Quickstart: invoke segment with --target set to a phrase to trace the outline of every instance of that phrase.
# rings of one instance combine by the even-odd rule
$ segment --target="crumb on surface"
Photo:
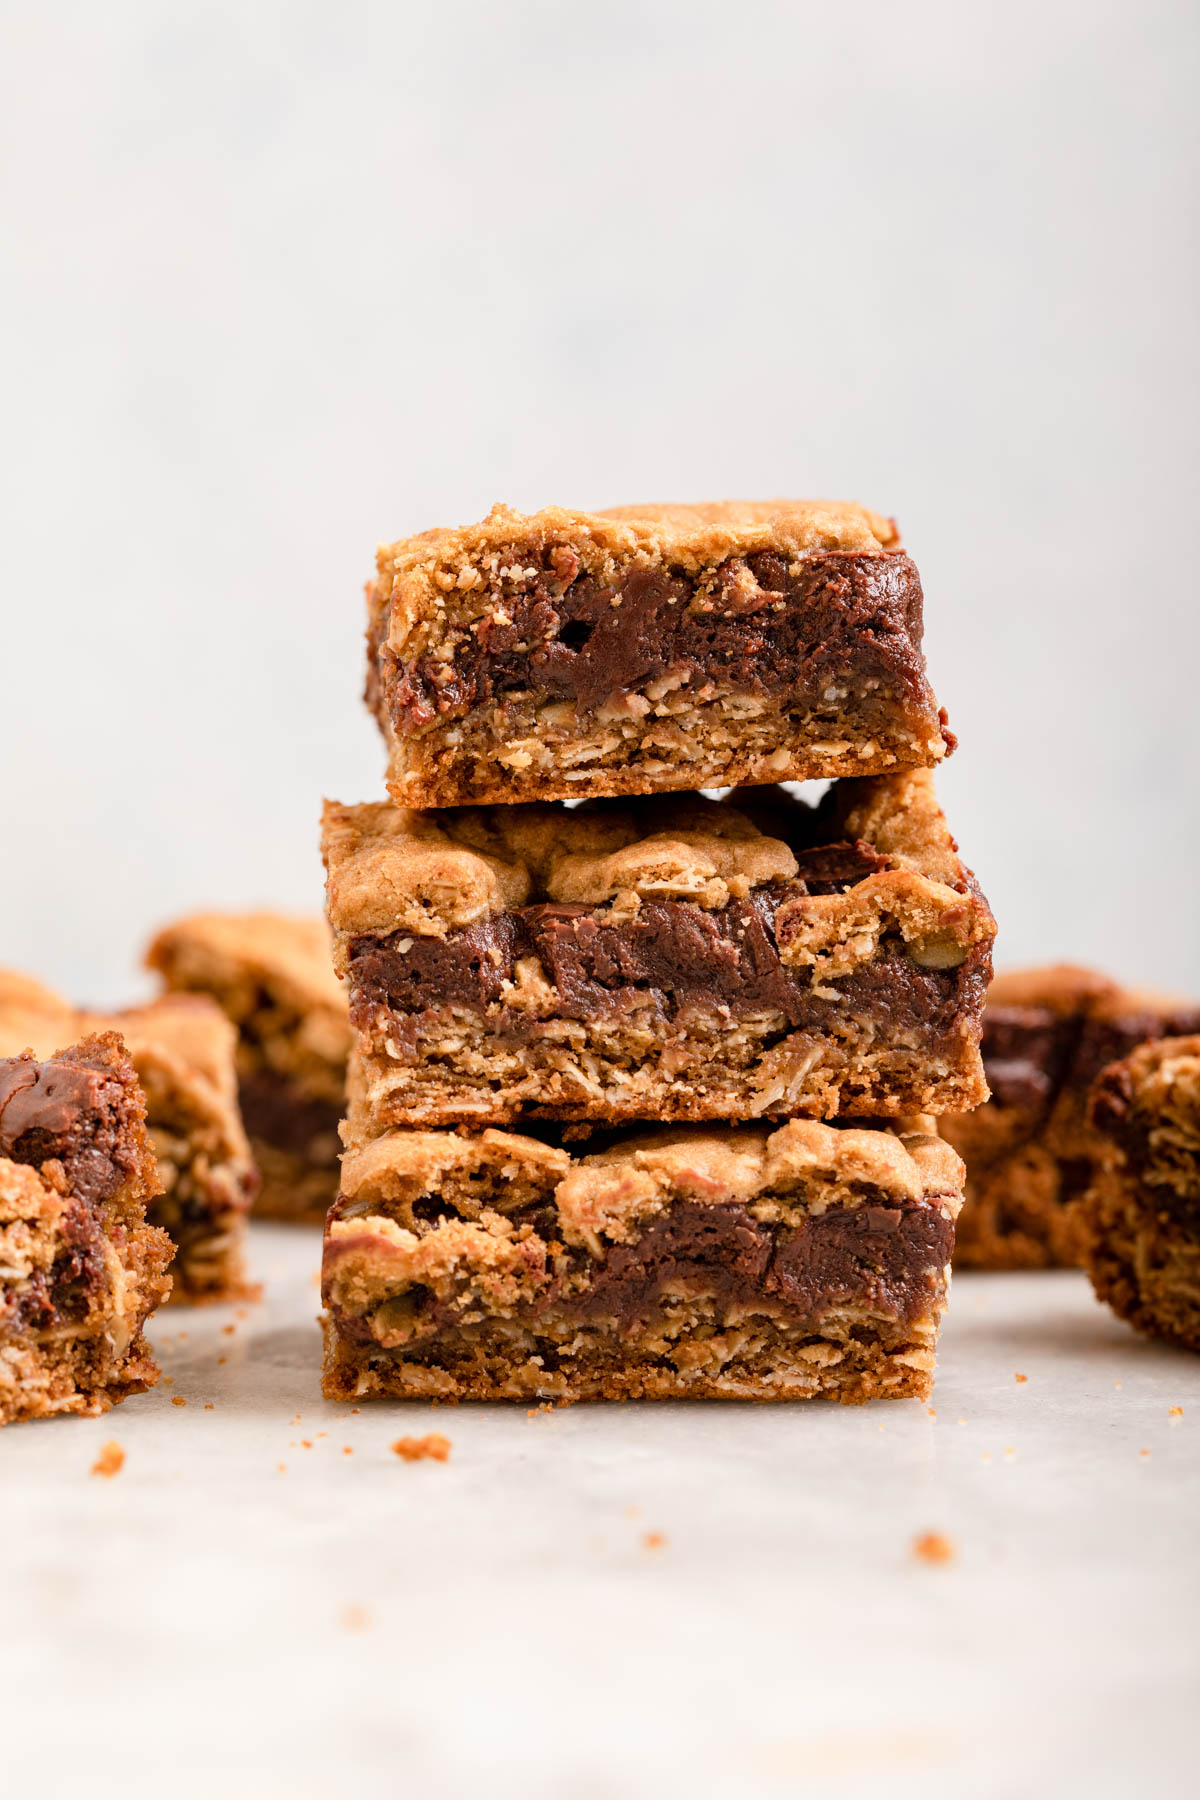
[[[350,1455],[354,1453],[353,1446],[347,1445],[343,1447],[343,1455]]]
[[[936,1409],[928,1406],[927,1411],[928,1416],[932,1419],[936,1419],[937,1415]]]
[[[173,1385],[174,1377],[168,1374],[163,1377],[164,1385]]]
[[[651,1531],[644,1534],[642,1541],[643,1548],[649,1551],[656,1551],[665,1547],[667,1541],[665,1535],[657,1531]]]
[[[392,1451],[408,1463],[429,1459],[445,1463],[449,1458],[452,1440],[438,1433],[430,1433],[420,1437],[408,1436],[397,1439],[391,1445]]]
[[[171,1405],[178,1407],[182,1407],[186,1406],[187,1402],[184,1396],[178,1394],[171,1397]]]
[[[934,1564],[944,1564],[953,1560],[956,1553],[953,1542],[941,1533],[931,1532],[922,1535],[915,1539],[912,1547],[913,1555],[920,1560]]]
[[[222,1335],[229,1336],[233,1336],[236,1331],[236,1325],[229,1324],[221,1327]]]
[[[1183,1407],[1177,1405],[1169,1407],[1168,1414],[1168,1418],[1172,1420],[1177,1420],[1183,1417]]]
[[[218,1367],[227,1363],[227,1357],[223,1354],[217,1358]]]
[[[204,1403],[204,1410],[214,1410],[213,1403]]]
[[[344,1608],[341,1617],[341,1623],[344,1629],[352,1631],[363,1630],[370,1622],[370,1617],[366,1608],[357,1604],[350,1604]]]
[[[357,1406],[350,1408],[352,1414],[353,1413],[356,1414],[361,1412],[361,1408]]]
[[[306,1449],[310,1449],[313,1448],[313,1440],[301,1440],[301,1446]]]
[[[280,1473],[285,1473],[287,1469],[287,1465],[283,1463],[277,1464],[277,1471]]]
[[[1019,1384],[1023,1384],[1027,1382],[1028,1378],[1026,1374],[1018,1372],[1014,1372],[1014,1381]]]
[[[125,1462],[125,1451],[119,1442],[111,1440],[103,1445],[91,1470],[92,1475],[110,1479],[120,1472]]]
[[[1150,1449],[1145,1448],[1140,1450],[1139,1451],[1139,1457],[1143,1459],[1149,1459],[1151,1455]]]

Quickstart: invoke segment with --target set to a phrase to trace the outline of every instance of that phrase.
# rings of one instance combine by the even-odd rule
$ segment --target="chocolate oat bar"
[[[1079,1209],[1084,1262],[1099,1297],[1138,1330],[1200,1352],[1200,1035],[1147,1042],[1101,1073],[1092,1092],[1091,1121],[1106,1149]]]
[[[325,1395],[336,1400],[383,1396],[474,1400],[727,1398],[785,1400],[821,1397],[847,1402],[928,1394],[961,1194],[962,1163],[945,1143],[917,1129],[846,1128],[796,1120],[778,1129],[682,1127],[620,1137],[595,1154],[496,1130],[473,1134],[393,1130],[347,1156],[324,1244]]]
[[[620,508],[593,514],[551,508],[526,516],[499,505],[477,526],[429,532],[380,548],[377,579],[368,592],[368,701],[388,743],[388,789],[398,802],[417,807],[613,796],[852,775],[934,765],[954,746],[925,676],[921,580],[891,521],[854,504],[770,501]]]
[[[147,1316],[168,1296],[173,1245],[166,1233],[146,1223],[146,1210],[159,1188],[154,1152],[144,1126],[144,1101],[120,1037],[109,1033],[89,1038],[45,1061],[26,1056],[0,1059],[0,1424],[63,1413],[96,1414],[157,1382],[159,1373],[142,1333]]]
[[[147,1126],[158,1162],[161,1191],[148,1205],[149,1222],[166,1230],[176,1246],[171,1300],[192,1302],[240,1298],[246,1294],[246,1218],[258,1179],[238,1113],[234,1068],[235,1032],[211,1000],[193,995],[165,996],[145,1006],[110,1015],[82,1012],[48,989],[15,972],[0,970],[0,1055],[29,1049],[42,1058],[81,1035],[115,1029],[124,1040],[147,1103]]]
[[[393,1124],[506,1124],[530,1117],[592,1122],[916,1113],[974,1106],[985,1094],[978,1044],[995,924],[947,829],[927,771],[837,784],[815,807],[773,788],[718,802],[693,796],[568,808],[550,805],[415,813],[384,804],[326,807],[324,847],[337,968],[347,978],[356,1043],[347,1140],[356,1144]]]
[[[331,966],[328,932],[322,920],[257,912],[249,915],[202,914],[184,919],[160,931],[147,952],[147,965],[161,973],[169,989],[211,995],[238,1030],[236,1061],[241,1112],[262,1181],[254,1213],[286,1220],[321,1220],[337,1190],[338,1126],[343,1108],[349,1029],[343,992]]]
[[[1088,1093],[1100,1069],[1146,1040],[1200,1029],[1200,1006],[1125,988],[1100,973],[1067,965],[1001,973],[992,983],[984,1021],[983,1060],[992,1100],[968,1116],[942,1118],[939,1129],[963,1157],[967,1167],[966,1203],[957,1233],[956,1261],[960,1267],[1007,1269],[1077,1265],[1081,1258],[1080,1224],[1075,1205],[1090,1181],[1100,1143],[1088,1119]]]

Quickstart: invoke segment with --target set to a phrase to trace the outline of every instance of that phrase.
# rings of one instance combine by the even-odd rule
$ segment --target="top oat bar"
[[[368,702],[389,745],[388,786],[394,800],[415,807],[615,796],[878,773],[937,764],[954,745],[925,676],[921,580],[891,521],[854,504],[779,500],[620,508],[592,514],[551,507],[528,516],[498,505],[480,525],[424,533],[380,548],[377,579],[368,592]]]

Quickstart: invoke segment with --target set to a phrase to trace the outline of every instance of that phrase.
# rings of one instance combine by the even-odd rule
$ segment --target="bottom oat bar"
[[[325,1395],[342,1399],[384,1396],[473,1400],[695,1398],[863,1400],[928,1394],[961,1194],[962,1164],[948,1145],[927,1134],[793,1121],[779,1128],[678,1128],[624,1136],[599,1153],[577,1154],[534,1138],[491,1129],[476,1135],[395,1130],[347,1155],[324,1246]]]
[[[941,1118],[938,1128],[964,1158],[968,1170],[965,1203],[956,1236],[956,1266],[996,1270],[1075,1265],[1081,1260],[1080,1224],[1076,1206],[1092,1175],[1100,1143],[1086,1116],[1089,1092],[1099,1070],[1146,1040],[1200,1030],[1200,1006],[1123,988],[1109,978],[1083,968],[1061,965],[1002,973],[993,979],[985,1013],[982,1052],[992,1100],[969,1114]]]
[[[1200,1352],[1200,1035],[1145,1043],[1124,1060],[1105,1069],[1094,1087],[1090,1117],[1108,1152],[1080,1207],[1084,1261],[1098,1296],[1139,1330]]]
[[[111,1033],[89,1038],[43,1062],[28,1056],[0,1059],[0,1424],[61,1413],[95,1414],[157,1382],[159,1373],[141,1331],[148,1316],[169,1293],[172,1244],[166,1233],[146,1223],[146,1206],[158,1191],[155,1157],[144,1125],[144,1100],[121,1040]]]
[[[254,1208],[256,1216],[320,1222],[336,1193],[349,1031],[346,1000],[332,966],[328,930],[321,919],[257,913],[244,915],[204,914],[183,919],[161,931],[148,949],[147,964],[162,975],[169,990],[205,993],[214,999],[238,1030],[237,1069],[241,1112],[262,1183]]]
[[[238,1110],[234,1066],[235,1034],[227,1019],[208,998],[189,995],[165,996],[145,1006],[108,1016],[80,1012],[49,990],[16,972],[0,970],[0,1054],[17,1054],[28,1048],[42,1058],[85,1033],[116,1030],[123,1038],[146,1098],[148,1129],[156,1154],[162,1191],[147,1208],[150,1222],[167,1230],[177,1247],[171,1299],[183,1302],[227,1300],[246,1297],[246,1218],[258,1181]]]

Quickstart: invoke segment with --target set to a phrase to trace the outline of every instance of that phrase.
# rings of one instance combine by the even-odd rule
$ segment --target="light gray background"
[[[1002,959],[1089,958],[1128,978],[1200,990],[1195,904],[1197,355],[1196,14],[1189,4],[582,4],[146,4],[4,6],[0,122],[7,170],[3,342],[3,843],[0,956],[97,1002],[139,992],[138,949],[153,924],[198,905],[318,904],[318,801],[378,794],[381,753],[360,707],[362,587],[378,539],[479,516],[498,497],[522,506],[771,494],[853,496],[897,515],[925,576],[930,669],[963,744],[942,782],[949,815],[1002,923]]]

